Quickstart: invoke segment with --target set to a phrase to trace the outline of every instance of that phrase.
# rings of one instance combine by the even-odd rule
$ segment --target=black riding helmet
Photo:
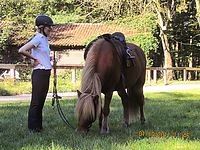
[[[36,17],[36,23],[35,21],[36,26],[45,25],[51,26],[55,26],[55,24],[54,24],[52,19],[48,16],[44,15],[40,15]]]
[[[35,20],[36,27],[37,25],[39,29],[41,29],[44,35],[47,37],[47,35],[44,31],[45,26],[55,26],[55,24],[54,24],[52,19],[48,16],[44,15],[40,15],[36,17],[36,22]],[[39,27],[41,25],[45,25],[43,27]]]

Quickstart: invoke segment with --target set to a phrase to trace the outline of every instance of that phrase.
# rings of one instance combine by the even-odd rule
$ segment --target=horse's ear
[[[97,95],[93,97],[93,100],[96,105],[98,104],[98,102],[99,96]]]
[[[80,97],[82,93],[82,91],[81,93],[78,89],[77,91],[78,97]]]

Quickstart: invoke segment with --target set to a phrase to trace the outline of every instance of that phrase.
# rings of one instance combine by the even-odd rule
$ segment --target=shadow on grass
[[[108,122],[110,133],[106,135],[100,134],[98,120],[94,122],[88,134],[81,135],[65,125],[58,114],[57,109],[53,110],[51,106],[51,100],[46,101],[43,111],[43,125],[44,129],[41,134],[32,134],[27,131],[27,115],[29,107],[29,102],[0,103],[1,110],[0,115],[4,117],[0,117],[0,148],[7,149],[49,149],[47,148],[64,149],[112,149],[114,145],[121,145],[126,146],[128,141],[134,143],[133,141],[148,138],[152,138],[153,134],[160,132],[167,133],[167,137],[160,137],[163,139],[174,138],[175,134],[180,136],[185,134],[190,136],[185,138],[184,139],[193,141],[199,138],[200,128],[200,118],[199,109],[200,107],[199,94],[186,94],[183,92],[161,92],[159,93],[149,93],[145,94],[145,98],[146,102],[145,107],[146,120],[146,125],[141,126],[139,122],[133,123],[127,128],[122,128],[121,125],[123,117],[123,111],[121,101],[118,96],[114,96],[111,102],[110,113]],[[60,99],[60,104],[63,112],[71,124],[76,128],[78,122],[76,117],[74,115],[74,110],[76,106],[77,98]],[[139,135],[139,133],[144,133],[144,136]]]
[[[11,96],[12,94],[6,90],[1,87],[0,88],[0,96]]]

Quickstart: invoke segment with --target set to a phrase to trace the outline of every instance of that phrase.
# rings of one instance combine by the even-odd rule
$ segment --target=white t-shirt
[[[40,60],[40,61],[43,65],[42,67],[40,64],[36,66],[33,70],[38,69],[43,69],[47,70],[52,69],[50,61],[50,50],[49,46],[48,37],[47,37],[40,33],[37,33],[34,38],[29,42],[32,43],[35,47],[31,49],[32,53],[33,56]]]

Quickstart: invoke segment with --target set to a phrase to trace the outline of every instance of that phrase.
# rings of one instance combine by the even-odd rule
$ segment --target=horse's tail
[[[137,122],[139,117],[139,111],[142,111],[140,110],[141,108],[143,112],[144,99],[143,90],[143,88],[136,89],[134,86],[128,89],[129,101],[129,121],[130,123],[135,122]]]

